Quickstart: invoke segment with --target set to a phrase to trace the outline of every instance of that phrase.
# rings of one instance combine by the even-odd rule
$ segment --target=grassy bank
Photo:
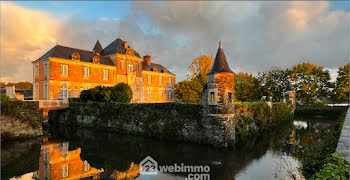
[[[349,162],[341,158],[338,154],[334,154],[336,149],[339,138],[341,131],[346,115],[347,108],[336,108],[328,107],[330,109],[326,112],[333,112],[333,113],[337,112],[341,123],[338,124],[335,129],[332,129],[328,136],[324,137],[313,150],[306,154],[305,154],[304,158],[301,162],[302,166],[301,167],[301,171],[306,178],[307,179],[349,179]],[[315,114],[323,114],[316,111],[311,112],[313,113],[318,112]],[[343,109],[340,112],[339,109]]]

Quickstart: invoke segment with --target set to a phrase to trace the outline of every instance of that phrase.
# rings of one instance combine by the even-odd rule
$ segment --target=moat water
[[[90,179],[94,176],[103,179],[121,179],[125,178],[141,180],[164,179],[168,180],[189,178],[189,173],[159,173],[155,175],[141,175],[134,171],[145,157],[150,156],[157,161],[159,166],[170,165],[184,165],[209,166],[211,170],[207,173],[213,180],[250,179],[268,180],[273,179],[297,179],[302,177],[298,170],[304,153],[315,147],[319,140],[339,124],[339,120],[321,117],[312,118],[298,118],[289,123],[285,123],[258,136],[251,138],[244,143],[233,149],[222,149],[209,146],[185,142],[169,141],[138,136],[117,134],[117,133],[96,132],[84,129],[74,130],[63,128],[53,128],[46,137],[42,137],[25,141],[18,141],[2,143],[1,150],[1,179],[46,179],[59,179],[67,175],[75,179]],[[68,174],[62,175],[62,156],[66,157],[66,163],[70,165]],[[86,164],[90,165],[84,169]]]

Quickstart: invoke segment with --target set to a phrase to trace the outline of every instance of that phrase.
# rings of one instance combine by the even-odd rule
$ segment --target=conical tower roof
[[[213,65],[211,70],[208,74],[222,73],[223,72],[229,73],[233,73],[233,72],[230,68],[227,62],[222,46],[221,41],[219,42],[219,46]]]
[[[97,53],[101,53],[103,49],[99,41],[98,39],[93,49],[94,52]]]

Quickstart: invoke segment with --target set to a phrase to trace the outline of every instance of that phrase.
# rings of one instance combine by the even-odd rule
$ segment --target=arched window
[[[67,84],[63,84],[61,88],[61,99],[68,99],[69,97],[69,90]]]
[[[128,70],[129,72],[133,72],[133,64],[131,62],[128,66]]]

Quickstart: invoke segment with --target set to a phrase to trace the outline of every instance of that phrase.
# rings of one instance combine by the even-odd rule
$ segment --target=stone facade
[[[151,57],[147,56],[141,57],[134,49],[129,46],[127,42],[120,39],[117,39],[103,49],[98,41],[95,46],[93,51],[83,50],[75,48],[57,45],[37,60],[33,61],[33,100],[49,100],[66,99],[72,97],[79,97],[81,91],[99,86],[113,86],[121,82],[128,83],[133,91],[133,95],[132,102],[170,102],[174,101],[175,76],[162,65],[151,62]]]
[[[3,140],[11,139],[26,138],[40,136],[44,135],[43,134],[42,123],[43,117],[42,113],[39,109],[39,102],[27,101],[23,101],[23,103],[18,109],[16,113],[16,115],[12,115],[12,116],[1,114],[1,135]]]

